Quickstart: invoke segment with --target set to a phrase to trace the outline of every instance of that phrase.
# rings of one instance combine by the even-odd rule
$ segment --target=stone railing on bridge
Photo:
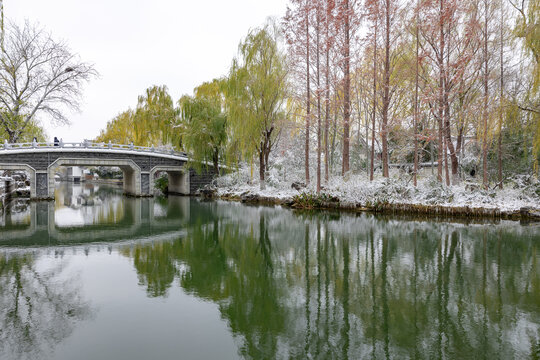
[[[4,143],[0,150],[0,151],[4,150],[9,151],[9,150],[40,149],[74,149],[79,150],[92,149],[115,150],[130,151],[173,155],[187,158],[187,153],[183,152],[178,152],[173,149],[174,148],[162,146],[154,147],[153,145],[150,147],[136,146],[132,144],[117,144],[110,142],[106,143],[102,142],[94,142],[86,140],[82,142],[64,142],[61,140],[57,142],[42,142],[20,143],[8,143],[6,139]]]

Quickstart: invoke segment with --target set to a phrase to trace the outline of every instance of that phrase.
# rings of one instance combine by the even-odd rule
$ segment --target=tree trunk
[[[311,102],[310,95],[310,47],[309,24],[309,12],[310,0],[306,0],[306,17],[305,21],[306,41],[306,89],[307,93],[306,108],[306,123],[305,146],[305,176],[306,184],[309,184],[310,180],[309,159],[309,148],[310,126],[310,108]]]
[[[450,109],[448,96],[448,92],[445,88],[444,102],[445,102],[444,120],[445,126],[445,133],[447,146],[449,153],[451,162],[452,184],[456,186],[459,182],[459,178],[458,169],[459,168],[458,159],[455,149],[451,139],[450,114],[449,115]]]
[[[327,78],[326,96],[325,103],[326,101],[325,108],[325,121],[324,138],[325,150],[324,148],[325,154],[325,182],[327,183],[329,179],[329,118],[330,114],[329,107],[329,95],[328,76]]]
[[[324,132],[325,156],[325,182],[328,183],[329,177],[329,146],[328,142],[329,122],[330,111],[329,109],[330,103],[329,99],[330,93],[329,79],[330,57],[330,45],[329,26],[331,11],[330,7],[330,3],[331,2],[327,1],[325,28],[326,32],[326,37],[325,52],[326,58],[325,81],[325,128]]]
[[[370,168],[370,181],[373,181],[374,177],[374,171],[375,137],[375,119],[376,115],[377,93],[377,82],[376,84],[377,76],[377,67],[376,69],[377,63],[377,38],[378,22],[377,17],[375,21],[374,37],[373,74],[373,101],[372,124],[371,151]]]
[[[265,171],[268,172],[269,170],[269,158],[270,150],[271,150],[268,146],[265,150],[264,156],[265,164]]]
[[[503,46],[504,36],[504,17],[503,4],[502,0],[500,2],[501,9],[500,7],[500,60],[500,108],[499,112],[498,135],[498,171],[499,189],[503,190],[503,183],[502,160],[502,132],[503,116],[504,82],[504,50]]]
[[[261,147],[261,149],[259,152],[259,166],[260,184],[260,190],[265,190],[265,160],[263,147]]]
[[[272,127],[268,130],[266,130],[264,134],[265,138],[263,149],[264,159],[264,164],[265,172],[269,172],[269,155],[271,151],[272,142],[271,141],[271,135],[273,131],[274,127]]]
[[[459,183],[459,179],[458,168],[459,168],[458,159],[451,137],[450,115],[449,92],[449,82],[448,75],[445,70],[444,83],[444,94],[443,98],[444,102],[444,122],[446,141],[447,146],[445,148],[445,156],[447,156],[446,151],[447,148],[450,156],[452,177],[451,182],[453,185],[457,185]],[[450,40],[445,44],[448,48],[446,55],[446,59],[447,63],[445,69],[450,69],[449,59],[450,49]],[[449,185],[448,180],[447,181],[447,185]]]
[[[456,154],[459,156],[461,156],[462,149],[463,143],[463,132],[464,130],[463,125],[460,125],[459,129],[458,127],[458,131],[456,143]]]
[[[389,94],[390,80],[390,0],[386,0],[385,19],[385,51],[384,74],[384,89],[382,109],[382,127],[381,131],[382,145],[382,152],[383,174],[384,178],[389,176],[388,138],[388,113],[390,102]]]
[[[443,160],[443,151],[445,151],[443,144],[443,127],[444,99],[443,101],[444,93],[444,54],[445,45],[444,34],[444,23],[443,19],[444,15],[444,0],[440,0],[439,4],[440,4],[439,14],[440,20],[439,19],[440,27],[440,33],[439,52],[438,56],[439,78],[439,88],[438,111],[437,121],[438,125],[438,171],[437,175],[439,182],[442,182]]]
[[[338,95],[334,94],[334,111],[333,113],[334,117],[333,126],[333,130],[331,144],[330,168],[331,172],[333,169],[334,171],[335,159],[336,137],[337,137],[337,119],[338,115],[337,102],[337,96]]]
[[[482,146],[483,170],[483,185],[486,190],[488,187],[487,158],[487,145],[488,123],[487,119],[488,115],[488,51],[488,7],[487,0],[484,0],[484,9],[485,13],[484,24],[484,44],[483,42],[484,59],[483,90],[484,88],[483,105],[482,117],[483,119],[483,142]]]
[[[433,140],[430,140],[430,154],[431,170],[431,174],[434,175],[434,151]]]
[[[439,116],[437,120],[438,126],[438,156],[437,175],[438,181],[441,182],[443,181],[442,177],[443,167],[443,155],[444,151],[443,144],[443,135],[442,137],[443,132],[442,117],[443,115],[441,109],[442,111],[442,104],[440,104]]]
[[[413,123],[414,131],[414,162],[413,179],[413,183],[416,188],[417,184],[418,162],[418,100],[419,78],[419,45],[418,22],[418,13],[415,19],[416,35],[415,33],[416,41],[416,57],[415,80],[415,92],[414,115]],[[417,8],[418,6],[418,0],[417,2]]]
[[[219,151],[218,149],[214,149],[213,158],[213,162],[214,174],[217,178],[219,175]]]
[[[317,194],[320,193],[321,187],[321,107],[320,84],[320,28],[319,24],[321,19],[320,18],[320,4],[318,4],[316,10],[316,51],[316,69],[317,73],[316,77],[317,83],[317,179],[316,190]]]
[[[446,138],[444,140],[444,157],[445,173],[446,185],[449,186],[450,184],[449,170],[448,163],[448,152],[447,150],[448,146],[448,142]]]
[[[364,102],[363,107],[364,105],[364,116],[365,132],[365,136],[366,158],[366,174],[368,181],[370,177],[370,169],[369,162],[370,156],[369,135],[369,111],[367,102]]]
[[[343,152],[342,175],[349,171],[350,131],[350,55],[350,36],[349,19],[350,21],[349,12],[349,0],[344,0],[345,8],[345,20],[344,29],[345,35],[344,58],[344,123]]]

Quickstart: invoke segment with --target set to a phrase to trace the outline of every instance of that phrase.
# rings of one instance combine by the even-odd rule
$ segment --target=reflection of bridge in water
[[[190,220],[190,203],[196,201],[186,197],[169,197],[167,201],[162,203],[152,198],[124,198],[124,217],[117,221],[80,226],[57,226],[55,219],[55,204],[48,202],[29,202],[30,220],[23,224],[10,224],[9,213],[5,214],[6,220],[6,227],[0,227],[0,246],[29,246],[73,244],[95,242],[109,242],[123,240],[131,240],[160,235],[174,234],[181,234]]]

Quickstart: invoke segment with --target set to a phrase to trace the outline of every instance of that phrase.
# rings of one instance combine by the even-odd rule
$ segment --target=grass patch
[[[305,209],[309,209],[322,208],[327,207],[329,203],[339,202],[339,199],[335,198],[323,193],[317,194],[307,192],[303,192],[293,197],[293,207],[298,208]]]

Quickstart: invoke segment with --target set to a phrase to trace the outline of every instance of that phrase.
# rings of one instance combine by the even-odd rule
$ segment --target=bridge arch
[[[23,171],[27,172],[29,174],[30,184],[30,196],[33,198],[37,197],[36,196],[36,190],[37,186],[36,181],[36,170],[32,167],[26,164],[8,164],[0,163],[0,170],[4,170]]]
[[[168,191],[173,194],[190,195],[190,175],[189,170],[182,166],[156,166],[151,169],[150,174],[150,180],[151,184],[155,179],[155,175],[159,172],[166,172],[168,175]]]
[[[62,166],[108,166],[119,167],[122,171],[124,176],[123,187],[125,193],[132,196],[139,196],[143,195],[141,192],[141,169],[133,160],[127,159],[108,159],[86,158],[70,158],[60,157],[50,164],[47,171],[48,179],[48,190],[47,190],[49,198],[53,198],[54,196],[55,181],[54,177],[56,168]]]

